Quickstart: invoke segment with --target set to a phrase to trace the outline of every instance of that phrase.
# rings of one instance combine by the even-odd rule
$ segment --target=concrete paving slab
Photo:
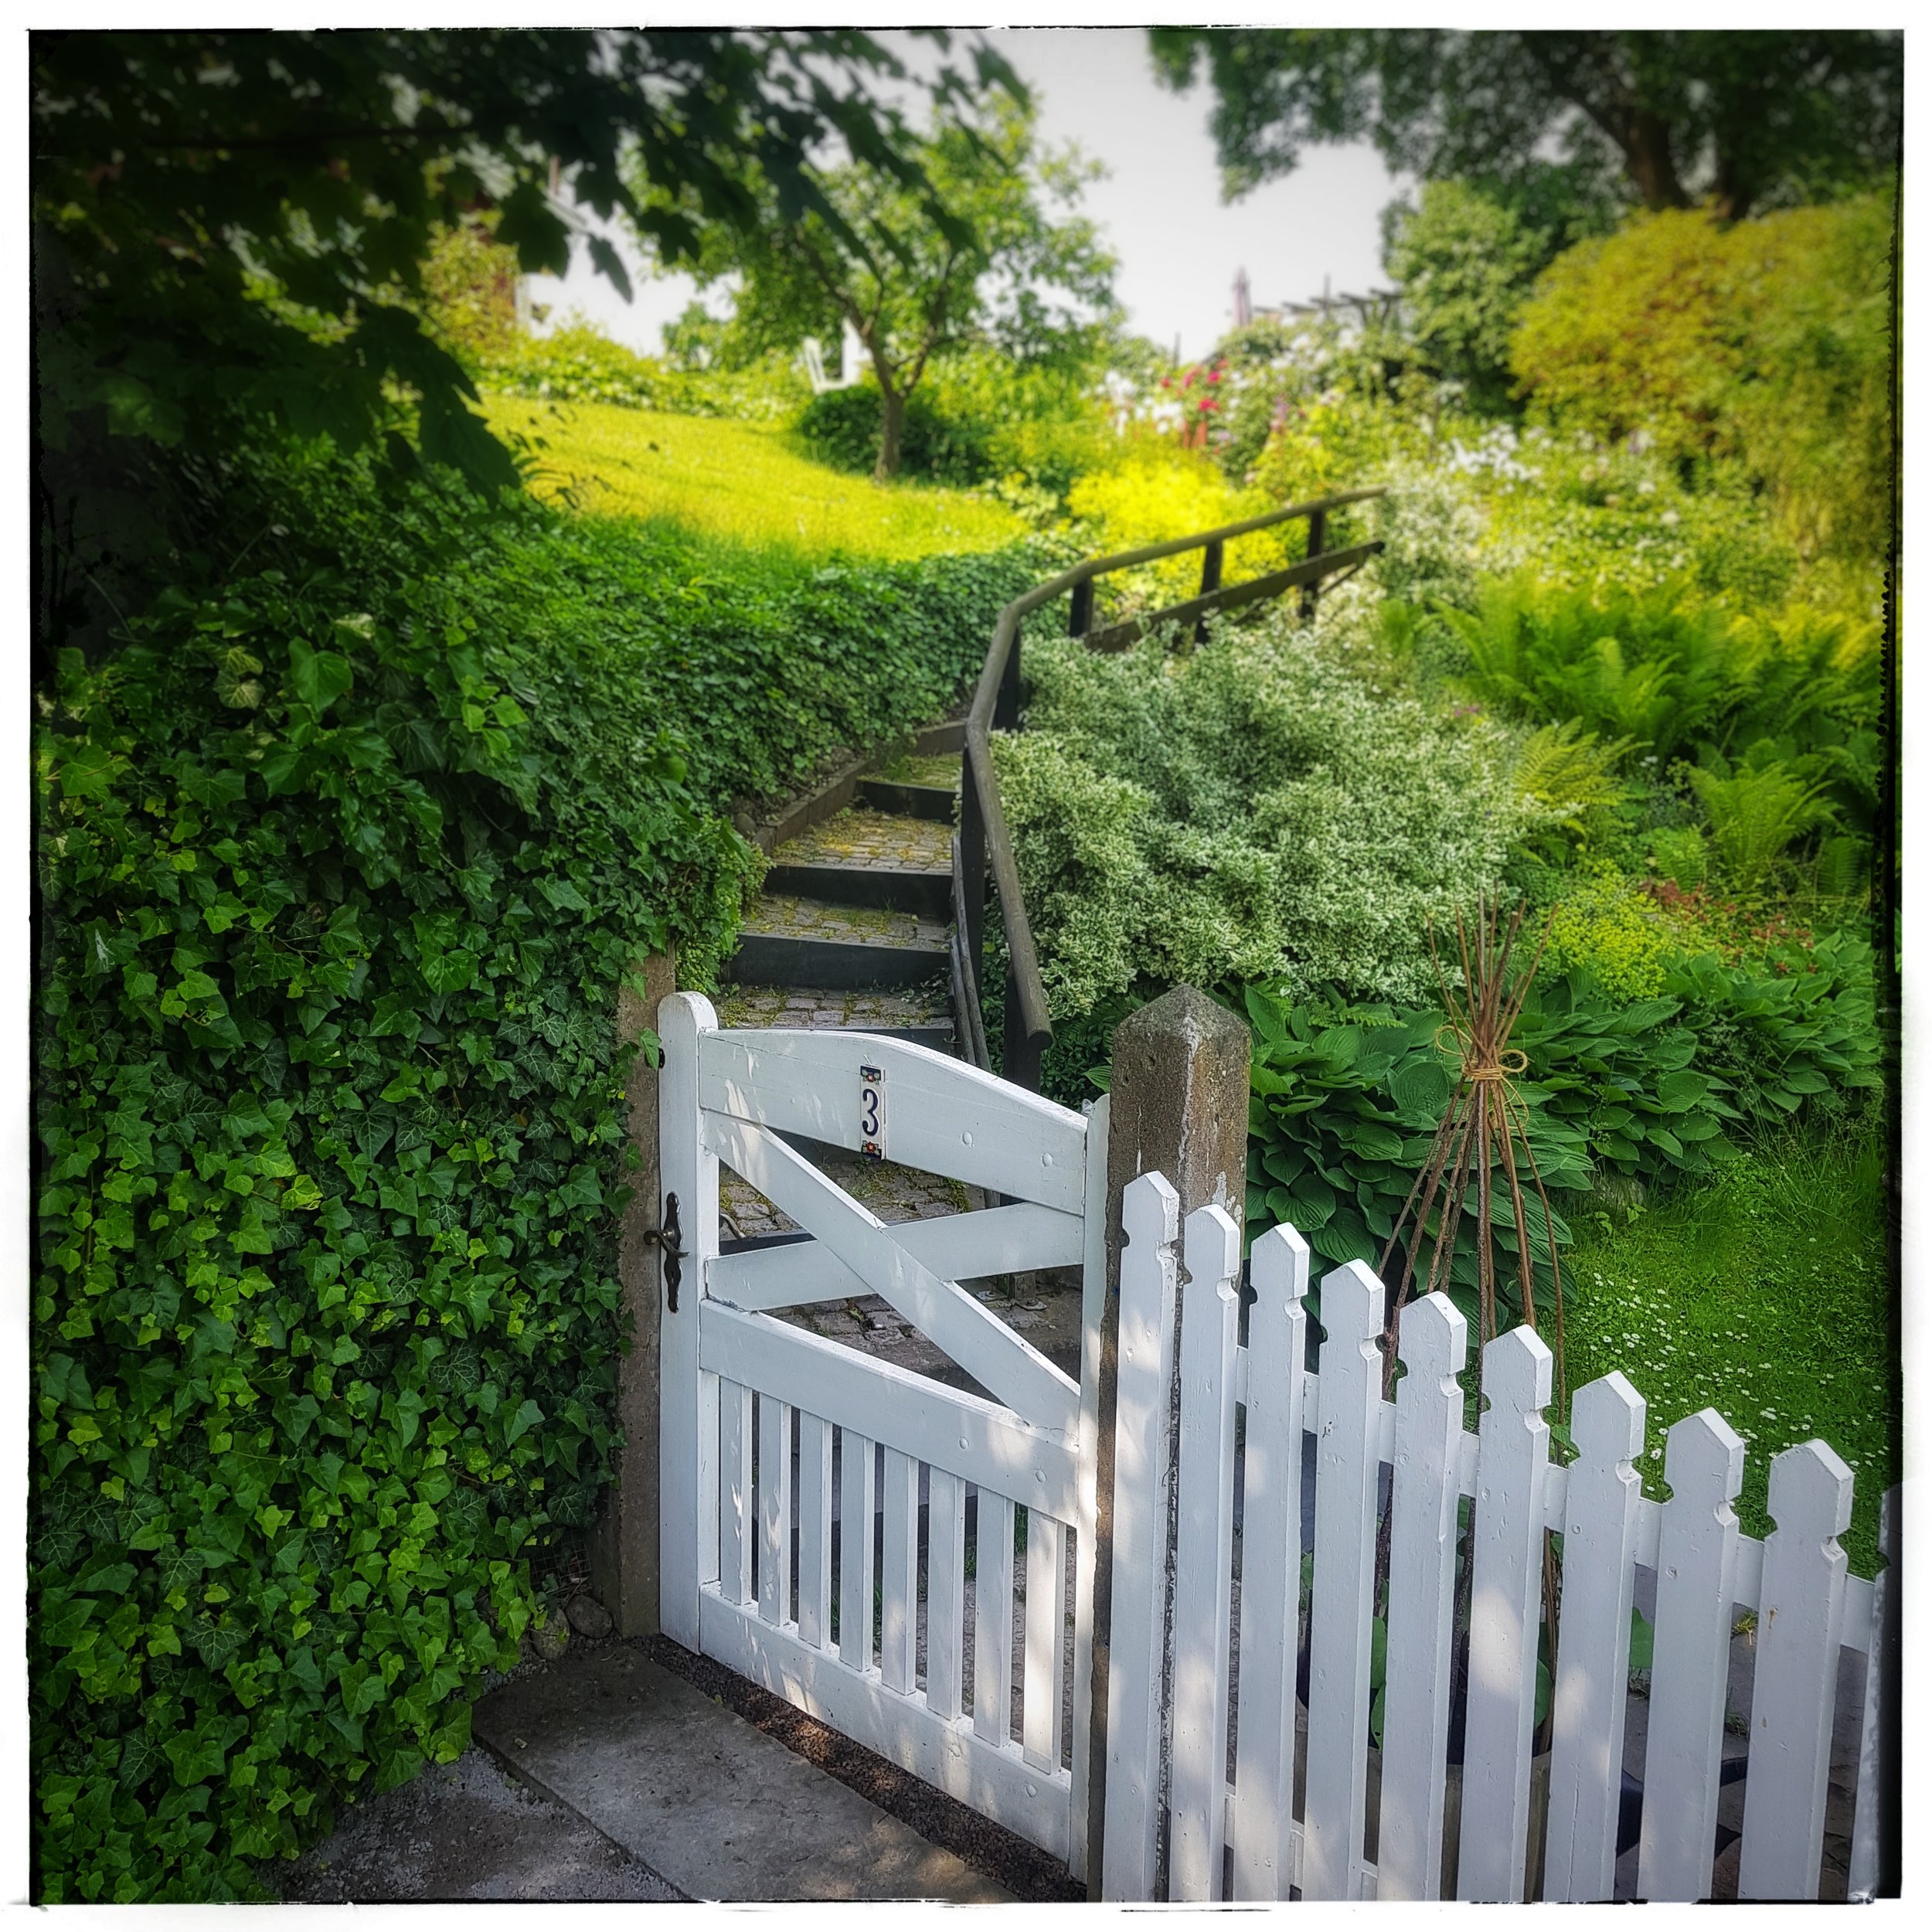
[[[559,1803],[516,1786],[485,1751],[473,1748],[448,1766],[427,1767],[406,1784],[343,1808],[331,1836],[272,1876],[286,1903],[374,1904],[477,1902],[675,1901],[681,1894]]]
[[[476,1706],[472,1732],[520,1781],[568,1808],[676,1889],[692,1898],[734,1902],[920,1898],[959,1903],[1010,1902],[1012,1894],[633,1648],[616,1645],[498,1688]]]

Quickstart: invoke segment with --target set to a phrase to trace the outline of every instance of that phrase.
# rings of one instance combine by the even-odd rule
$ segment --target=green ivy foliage
[[[538,1601],[532,1560],[589,1522],[611,1465],[620,1297],[612,1243],[625,1179],[615,990],[641,955],[672,943],[700,981],[728,948],[757,856],[716,812],[726,798],[777,788],[843,744],[880,736],[954,691],[1021,565],[836,572],[787,583],[642,538],[511,502],[488,514],[446,492],[384,496],[371,474],[318,456],[266,471],[235,502],[248,556],[184,576],[100,662],[68,650],[40,704],[41,890],[48,917],[39,1035],[40,1224],[32,1325],[34,1403],[29,1585],[39,1895],[46,1901],[259,1896],[256,1861],[291,1852],[326,1827],[334,1804],[461,1752],[481,1674],[511,1664]]]

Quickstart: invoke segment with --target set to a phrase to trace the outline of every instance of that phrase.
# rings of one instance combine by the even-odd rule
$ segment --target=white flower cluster
[[[1471,444],[1457,440],[1451,441],[1444,461],[1447,468],[1461,474],[1492,476],[1518,482],[1539,481],[1543,472],[1518,460],[1521,440],[1512,426],[1505,423],[1493,424]]]

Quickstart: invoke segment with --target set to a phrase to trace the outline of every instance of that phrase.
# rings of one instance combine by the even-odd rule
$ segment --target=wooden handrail
[[[1321,577],[1356,568],[1384,547],[1379,541],[1328,553],[1320,550],[1328,512],[1386,495],[1380,487],[1332,494],[1195,534],[1083,562],[1016,597],[1001,611],[967,716],[963,751],[960,833],[954,842],[955,907],[968,929],[960,934],[964,968],[957,996],[977,1014],[984,929],[985,879],[990,870],[1009,952],[1003,1077],[1037,1090],[1042,1056],[1052,1034],[1043,982],[991,754],[991,733],[997,726],[1018,726],[1021,693],[1018,643],[1021,620],[1070,590],[1073,594],[1071,631],[1097,650],[1118,649],[1164,622],[1203,624],[1207,615],[1301,587],[1304,613],[1310,612]],[[1206,551],[1202,594],[1183,604],[1094,633],[1090,630],[1093,582],[1098,577],[1196,549]],[[1219,583],[1225,544],[1235,538],[1300,518],[1309,520],[1311,554],[1301,563],[1243,583],[1225,587]],[[968,1028],[970,1046],[985,1053],[984,1029]]]

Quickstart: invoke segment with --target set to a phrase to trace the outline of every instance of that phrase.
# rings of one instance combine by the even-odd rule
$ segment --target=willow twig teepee
[[[1535,1328],[1534,1236],[1522,1180],[1526,1169],[1539,1206],[1554,1296],[1554,1342],[1559,1410],[1567,1406],[1563,1366],[1562,1282],[1550,1206],[1529,1139],[1526,1107],[1510,1081],[1526,1066],[1525,1055],[1508,1044],[1543,954],[1541,940],[1526,969],[1512,978],[1510,958],[1526,916],[1520,903],[1504,926],[1498,905],[1481,897],[1472,933],[1460,911],[1455,921],[1463,979],[1460,994],[1444,974],[1431,927],[1430,942],[1447,1021],[1437,1033],[1438,1045],[1458,1051],[1461,1066],[1426,1161],[1397,1216],[1382,1254],[1379,1271],[1386,1282],[1392,1260],[1401,1257],[1389,1304],[1385,1389],[1393,1386],[1400,1312],[1422,1278],[1423,1293],[1449,1285],[1471,1189],[1480,1342],[1485,1344],[1499,1331],[1494,1190],[1506,1187],[1515,1234],[1522,1321]]]

